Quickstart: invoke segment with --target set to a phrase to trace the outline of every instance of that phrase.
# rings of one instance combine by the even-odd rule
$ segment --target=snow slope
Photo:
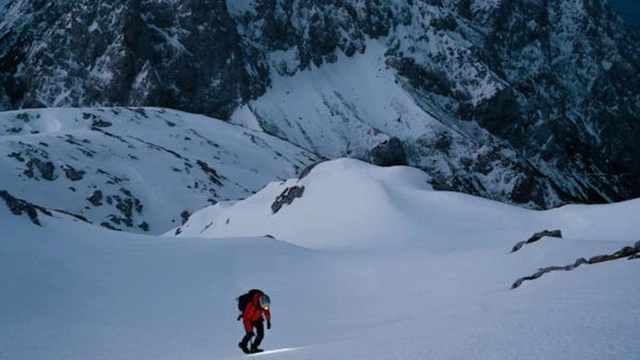
[[[640,200],[600,206],[570,206],[546,212],[530,211],[456,193],[433,191],[425,182],[427,175],[410,168],[378,168],[353,160],[342,159],[319,164],[301,179],[272,184],[246,200],[221,204],[192,215],[179,237],[155,237],[107,231],[54,212],[52,217],[40,215],[43,227],[36,227],[23,216],[16,217],[0,204],[0,329],[0,356],[4,359],[245,359],[236,346],[244,331],[236,320],[235,297],[246,288],[261,287],[272,297],[273,326],[263,344],[265,349],[289,349],[260,356],[266,359],[550,359],[632,359],[640,357],[637,335],[640,326],[638,260],[622,260],[583,266],[570,272],[554,272],[509,291],[512,281],[543,266],[568,264],[580,256],[586,257],[615,251],[638,240]],[[303,194],[271,216],[270,201],[286,186],[305,185]],[[564,239],[544,238],[510,254],[511,246],[536,231],[557,227],[563,231]],[[241,234],[240,225],[254,223],[245,233],[287,235],[283,240],[260,236],[228,237]],[[213,229],[229,215],[229,233],[219,238]],[[331,228],[338,227],[346,234],[337,243]],[[386,233],[366,240],[359,237],[383,229]],[[416,231],[425,231],[426,239],[410,236]],[[315,214],[301,220],[297,214]],[[324,228],[326,233],[308,235]]]
[[[270,90],[262,96],[250,102],[250,107],[259,119],[278,119],[265,125],[269,131],[286,137],[289,141],[331,158],[351,153],[362,155],[377,143],[391,136],[414,139],[426,133],[434,137],[437,130],[444,131],[444,126],[418,106],[415,101],[396,80],[396,71],[386,66],[384,53],[388,49],[378,41],[367,41],[367,53],[349,58],[339,51],[336,63],[311,68],[291,76],[274,73]],[[271,58],[276,68],[295,68],[297,59],[276,52]]]
[[[381,168],[353,159],[338,159],[317,164],[304,178],[271,183],[255,195],[232,205],[228,203],[201,210],[208,213],[208,222],[188,221],[180,230],[180,236],[224,237],[233,236],[260,236],[269,234],[301,246],[317,248],[363,246],[412,245],[430,248],[451,250],[462,247],[507,246],[516,239],[527,238],[533,233],[548,228],[561,228],[567,237],[584,239],[609,237],[616,240],[632,239],[638,228],[628,225],[640,220],[640,215],[631,210],[638,201],[614,205],[622,209],[632,208],[627,211],[619,211],[619,216],[607,219],[607,224],[599,224],[600,210],[607,206],[568,206],[546,211],[528,210],[460,193],[436,191],[429,185],[430,176],[412,167]],[[304,194],[274,214],[270,206],[281,193],[294,186],[304,187]],[[608,235],[611,228],[617,228],[615,235]],[[483,237],[490,234],[490,241]]]
[[[370,150],[393,137],[400,139],[409,164],[426,169],[440,179],[455,175],[464,177],[470,174],[457,170],[468,165],[482,167],[482,171],[472,171],[472,175],[487,189],[493,189],[498,198],[511,192],[523,175],[521,167],[516,173],[512,167],[514,163],[510,150],[506,149],[499,155],[487,156],[500,146],[500,141],[473,123],[457,124],[449,121],[434,108],[419,103],[403,82],[398,80],[397,70],[390,67],[386,55],[388,48],[383,41],[370,40],[366,42],[366,53],[347,57],[343,52],[336,52],[336,62],[311,67],[292,76],[283,70],[284,75],[273,71],[271,87],[263,96],[249,102],[248,107],[266,131],[328,158],[347,156],[370,160]],[[271,61],[276,69],[296,68],[296,58],[281,52],[271,55]],[[232,117],[232,121],[239,124],[251,123],[251,115],[246,108],[237,111],[245,116]],[[488,81],[479,85],[478,92],[495,93],[497,84]]]
[[[94,108],[90,109],[47,109],[0,112],[0,168],[5,175],[0,178],[0,190],[6,190],[14,196],[42,206],[62,210],[83,216],[91,222],[113,228],[140,232],[147,231],[157,234],[181,224],[186,215],[216,201],[243,198],[256,191],[270,181],[292,177],[318,159],[315,155],[274,137],[212,118],[178,111],[153,108]]]

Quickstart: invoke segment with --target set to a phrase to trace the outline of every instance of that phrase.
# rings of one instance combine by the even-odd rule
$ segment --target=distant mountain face
[[[50,1],[15,1],[5,14],[0,33],[0,66],[3,70],[4,107],[43,107],[97,105],[140,105],[169,107],[210,114],[227,115],[243,99],[259,91],[251,89],[253,81],[249,75],[248,63],[240,46],[241,40],[223,1],[105,1],[95,2],[60,0]]]
[[[17,198],[36,205],[65,212],[109,228],[137,232],[161,233],[179,225],[193,212],[222,200],[245,198],[275,179],[294,177],[310,164],[319,161],[317,157],[291,144],[268,135],[207,117],[169,110],[146,108],[101,108],[95,109],[51,109],[16,111],[0,113],[0,167],[3,175],[0,179],[0,191],[7,192],[9,198]],[[0,197],[0,207],[5,205]]]
[[[640,197],[640,148],[635,145],[640,132],[640,50],[638,38],[624,27],[619,17],[601,1],[538,0],[504,1],[403,0],[388,1],[332,0],[124,1],[16,0],[4,14],[0,27],[0,104],[2,108],[104,105],[145,105],[175,108],[229,119],[242,104],[265,131],[327,157],[352,156],[383,164],[407,163],[425,169],[444,187],[543,209],[568,201],[603,202]]]

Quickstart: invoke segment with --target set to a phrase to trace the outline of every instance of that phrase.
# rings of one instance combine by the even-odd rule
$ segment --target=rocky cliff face
[[[406,163],[426,169],[445,187],[533,207],[551,207],[567,201],[594,202],[616,201],[640,196],[640,149],[634,141],[640,134],[640,49],[638,40],[603,1],[527,0],[504,2],[489,0],[405,0],[387,1],[335,0],[329,1],[297,0],[159,1],[143,0],[63,1],[15,0],[0,20],[0,104],[5,110],[21,107],[100,105],[144,105],[168,107],[228,118],[239,105],[249,104],[264,130],[328,157],[354,155],[383,163]],[[327,114],[327,119],[305,122],[312,114],[296,113],[286,104],[273,113],[260,100],[268,97],[275,81],[339,63],[340,59],[368,55],[372,38],[385,49],[380,70],[393,76],[388,86],[400,86],[409,96],[400,107],[419,106],[424,125],[418,128],[406,118],[406,110],[397,110],[392,121],[358,114],[353,96],[328,88],[319,90],[323,101],[308,100],[313,111]],[[342,108],[326,100],[330,95],[340,100]],[[313,137],[320,128],[332,128],[325,135]],[[358,92],[364,97],[373,90],[362,86]],[[340,111],[340,121],[330,120]]]
[[[5,19],[0,30],[0,63],[4,90],[3,103],[5,108],[24,107],[49,107],[91,105],[144,105],[168,107],[188,110],[193,112],[228,116],[243,98],[249,97],[252,91],[259,93],[264,87],[260,81],[254,81],[248,73],[255,73],[244,56],[239,35],[223,1],[31,1],[16,1],[4,15]]]

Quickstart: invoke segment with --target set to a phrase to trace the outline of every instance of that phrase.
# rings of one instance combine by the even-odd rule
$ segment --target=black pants
[[[260,320],[251,323],[252,327],[255,328],[256,337],[253,342],[251,348],[254,349],[258,348],[258,347],[261,343],[264,337],[264,325],[262,317]],[[251,336],[250,334],[246,334],[242,340],[242,345],[247,346],[249,341],[251,340]]]

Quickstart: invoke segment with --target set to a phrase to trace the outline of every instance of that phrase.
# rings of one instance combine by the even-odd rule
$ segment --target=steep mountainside
[[[94,105],[140,105],[169,107],[223,116],[251,93],[245,86],[252,84],[240,44],[240,39],[223,1],[106,1],[28,0],[14,2],[6,14],[0,29],[0,65],[5,93],[5,107],[42,107]]]
[[[268,135],[204,116],[169,110],[146,108],[101,108],[95,109],[49,109],[5,112],[0,114],[0,189],[0,203],[18,211],[20,200],[39,206],[66,212],[93,223],[114,229],[141,232],[160,233],[181,224],[194,211],[218,201],[247,197],[271,181],[295,176],[319,158],[301,149]]]
[[[245,103],[263,130],[327,157],[356,156],[381,164],[406,163],[426,169],[443,186],[499,200],[545,208],[568,201],[609,202],[640,196],[640,148],[635,145],[640,132],[640,46],[637,38],[603,0],[573,1],[418,0],[372,1],[255,0],[199,1],[104,0],[99,2],[74,0],[15,0],[0,20],[0,106],[6,109],[47,106],[148,105],[175,108],[227,118]],[[375,73],[344,72],[336,81],[324,81],[333,74],[326,69],[344,69],[344,62],[355,59]],[[395,101],[386,100],[383,113],[361,108],[381,94],[380,89],[392,89]]]

